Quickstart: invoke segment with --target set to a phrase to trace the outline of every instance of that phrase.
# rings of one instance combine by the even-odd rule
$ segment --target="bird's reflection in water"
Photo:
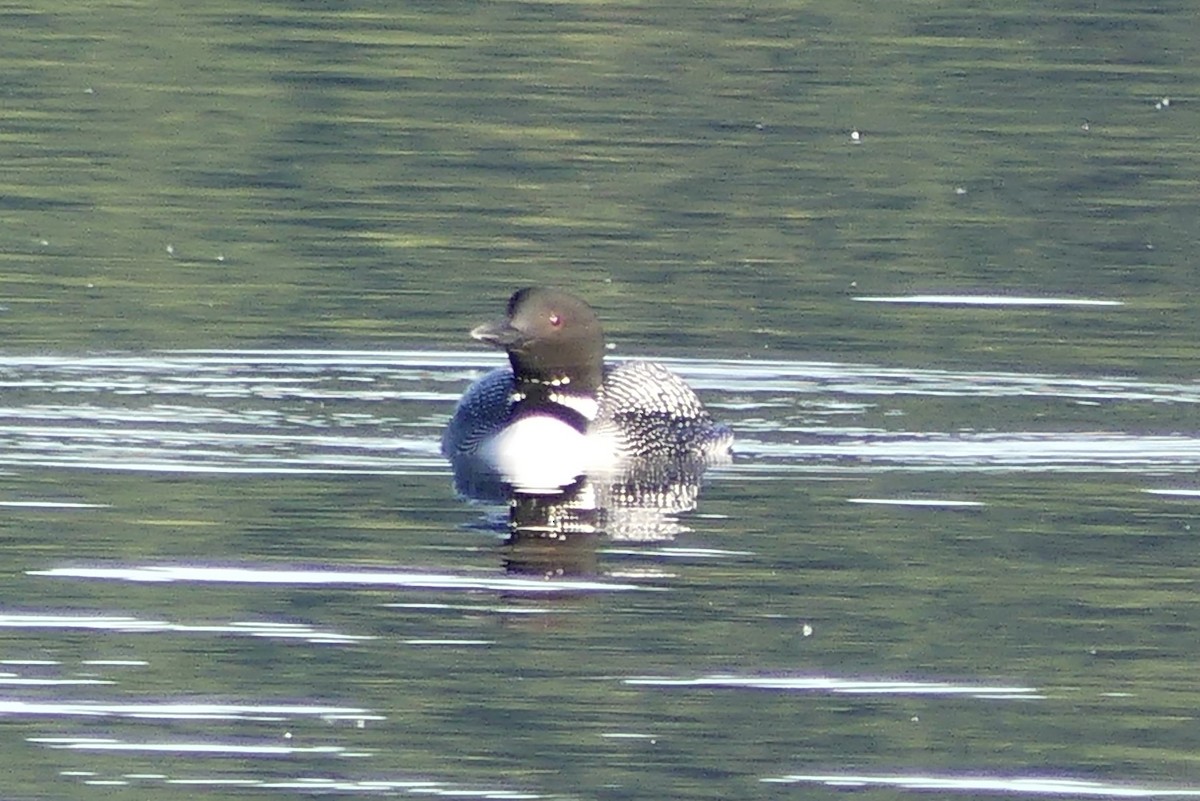
[[[463,460],[454,462],[456,489],[469,498],[508,504],[506,564],[510,571],[544,576],[595,574],[597,544],[606,541],[637,542],[667,542],[690,529],[680,517],[696,509],[703,475],[710,465],[728,463],[729,459],[671,459],[640,459],[615,476],[581,477],[557,494],[523,492],[480,470],[478,460]]]

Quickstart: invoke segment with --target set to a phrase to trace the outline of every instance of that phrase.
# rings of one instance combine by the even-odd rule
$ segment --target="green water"
[[[441,345],[460,342],[461,320],[487,312],[517,284],[549,281],[576,288],[607,310],[620,337],[724,352],[847,353],[905,364],[947,361],[1189,371],[1199,141],[1189,91],[1199,77],[1193,45],[1200,22],[1187,5],[979,3],[672,5],[505,3],[301,5],[48,4],[6,10],[1,28],[7,124],[0,142],[6,341],[10,347],[88,349],[286,343]],[[1005,321],[972,314],[911,315],[863,309],[848,297],[932,290],[1117,298],[1133,307],[1105,323],[1033,313]]]
[[[762,2],[124,3],[5,4],[0,14],[0,335],[6,355],[205,348],[455,349],[523,283],[563,284],[595,303],[620,354],[791,360],[1188,382],[1196,375],[1200,148],[1195,87],[1200,84],[1200,18],[1191,2]],[[731,554],[595,554],[599,574],[654,588],[534,601],[504,595],[364,587],[165,585],[30,576],[62,565],[166,562],[499,572],[507,556],[434,467],[386,475],[219,475],[20,465],[21,453],[60,448],[56,433],[0,430],[0,501],[52,499],[99,505],[84,511],[0,508],[6,561],[0,603],[6,612],[116,614],[195,625],[282,619],[374,639],[338,646],[220,634],[0,630],[0,660],[45,660],[47,676],[114,681],[48,691],[54,699],[322,700],[367,710],[383,721],[200,723],[2,713],[4,791],[23,798],[239,797],[306,790],[219,785],[216,779],[424,780],[558,797],[602,799],[840,797],[844,790],[764,782],[797,773],[1065,775],[1179,788],[1198,786],[1195,500],[1163,500],[1142,490],[1195,484],[1188,460],[1126,466],[1116,454],[1100,469],[932,469],[921,463],[813,459],[795,444],[836,426],[838,443],[864,431],[1192,433],[1192,400],[1021,399],[832,391],[815,376],[767,398],[715,376],[702,393],[744,439],[786,448],[775,464],[763,446],[705,488],[687,545]],[[1038,689],[1039,701],[641,687],[628,678],[723,673],[1001,682]],[[304,394],[265,407],[308,431],[343,430],[368,411],[385,435],[433,442],[464,379],[433,363],[411,369],[445,400],[350,406]],[[97,736],[132,742],[283,741],[341,747],[367,756],[213,757],[61,750],[29,738]],[[141,385],[70,389],[56,379],[47,387],[5,386],[5,407],[56,410],[122,409],[153,429]],[[1122,301],[1114,307],[991,308],[884,305],[854,299],[932,292]],[[849,497],[978,499],[983,509],[935,512],[847,503]],[[212,412],[263,411],[241,396],[213,401]],[[96,659],[143,661],[142,667],[88,667]],[[32,372],[19,364],[2,375],[20,385]],[[349,795],[406,794],[359,784]],[[6,699],[46,699],[18,687]]]

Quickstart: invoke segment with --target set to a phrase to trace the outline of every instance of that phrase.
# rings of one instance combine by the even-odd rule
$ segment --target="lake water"
[[[5,108],[0,177],[0,390],[0,764],[5,795],[29,799],[437,796],[507,798],[1200,797],[1200,601],[1197,274],[1199,17],[1188,3],[913,3],[878,5],[782,2],[672,6],[584,3],[284,5],[48,4],[0,9]],[[600,309],[618,358],[653,355],[685,377],[737,436],[735,463],[707,473],[697,508],[674,539],[640,543],[588,538],[531,548],[505,544],[502,509],[456,498],[437,440],[460,392],[501,358],[465,337],[525,282],[570,286]]]

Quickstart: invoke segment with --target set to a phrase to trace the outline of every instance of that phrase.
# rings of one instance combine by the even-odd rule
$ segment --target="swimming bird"
[[[522,494],[557,494],[583,478],[625,478],[642,470],[659,470],[675,461],[698,467],[729,461],[733,437],[729,428],[715,422],[688,384],[659,363],[637,360],[606,365],[603,329],[594,310],[580,298],[559,289],[527,286],[510,296],[505,318],[472,329],[471,337],[506,351],[510,366],[494,369],[470,385],[458,403],[442,441],[442,453],[453,462],[460,491],[473,496],[471,484],[497,482]]]

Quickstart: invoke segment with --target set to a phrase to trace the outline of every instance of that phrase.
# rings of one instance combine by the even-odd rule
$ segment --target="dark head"
[[[568,380],[570,388],[583,392],[595,392],[602,382],[604,343],[602,328],[593,310],[581,299],[560,290],[530,287],[518,290],[509,299],[506,319],[476,327],[470,332],[473,338],[506,350],[518,382],[539,383]]]

